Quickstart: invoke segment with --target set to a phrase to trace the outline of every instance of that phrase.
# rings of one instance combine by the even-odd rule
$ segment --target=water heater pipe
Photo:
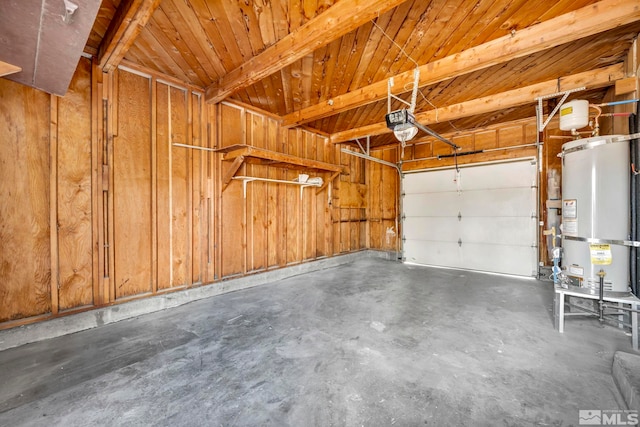
[[[606,103],[596,104],[598,107],[611,106],[627,104],[636,102],[640,101],[640,99],[634,99],[632,100],[626,100],[610,102]]]
[[[598,106],[593,104],[589,104],[589,108],[594,108],[597,112],[597,113],[594,119],[595,123],[595,126],[593,127],[592,136],[599,136],[599,117],[601,116],[602,112],[601,108]]]
[[[607,113],[601,114],[601,117],[628,117],[632,115],[634,113],[625,112],[622,112],[618,113]]]

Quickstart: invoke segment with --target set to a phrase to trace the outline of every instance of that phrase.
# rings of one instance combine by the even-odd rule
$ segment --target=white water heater
[[[609,294],[625,294],[629,292],[629,248],[624,243],[629,241],[629,190],[630,172],[629,145],[628,141],[612,142],[616,135],[575,140],[562,146],[562,240],[563,254],[562,265],[564,274],[570,279],[571,285],[585,288],[594,294],[599,292],[599,278],[597,273],[602,269],[606,274],[604,278],[604,289]]]

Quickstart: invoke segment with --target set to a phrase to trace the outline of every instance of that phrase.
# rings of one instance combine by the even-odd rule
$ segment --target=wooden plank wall
[[[214,278],[211,237],[213,228],[212,189],[213,163],[205,152],[176,147],[173,143],[208,145],[206,118],[202,93],[173,81],[133,70],[120,70],[109,76],[97,72],[90,60],[82,58],[66,96],[58,97],[0,78],[0,183],[0,329],[127,299],[209,282]]]
[[[202,90],[140,68],[121,68],[108,75],[100,72],[95,62],[82,58],[66,97],[56,97],[0,78],[1,123],[0,160],[0,329],[141,297],[209,283],[221,279],[267,270],[367,248],[366,212],[368,201],[366,166],[362,160],[344,154],[325,137],[303,129],[283,129],[276,118],[232,104],[205,105]],[[241,182],[235,180],[222,192],[221,178],[229,166],[217,153],[173,145],[177,143],[206,148],[223,147],[232,144],[247,144],[302,157],[345,166],[344,173],[323,189],[304,188],[300,197],[300,187],[274,183],[255,182],[248,185],[245,199]],[[260,165],[244,165],[238,174],[284,180],[295,179],[301,171]],[[315,174],[327,181],[331,175],[324,172]]]
[[[79,64],[66,97],[52,97],[52,103],[57,103],[57,126],[51,128],[57,135],[57,152],[55,156],[55,164],[57,181],[56,196],[58,281],[58,309],[62,311],[78,307],[93,305],[94,296],[93,216],[92,197],[92,142],[91,115],[91,62],[84,58]]]
[[[0,292],[0,321],[4,322],[21,318],[46,314],[52,312],[51,286],[50,195],[49,177],[51,172],[49,159],[51,107],[51,97],[44,93],[5,79],[0,79]]]
[[[336,144],[333,148],[335,157],[340,159],[340,163],[349,172],[340,176],[332,194],[332,203],[333,207],[332,214],[333,233],[337,237],[334,243],[334,253],[343,253],[367,247],[367,224],[366,209],[368,205],[366,178],[366,160],[341,152],[342,146]]]
[[[112,212],[112,219],[113,239],[109,244],[113,250],[113,263],[114,267],[111,285],[115,299],[152,291],[152,254],[151,193],[152,189],[151,116],[151,78],[127,72],[118,72],[117,87],[118,97],[115,101],[115,106],[118,110],[118,118],[124,118],[114,123],[113,153],[110,165],[110,191],[113,195]]]
[[[370,248],[389,251],[400,251],[400,236],[399,215],[400,211],[399,200],[400,178],[397,170],[392,167],[373,162],[366,163],[367,171],[367,203],[366,214]],[[373,156],[391,163],[397,163],[400,153],[399,147],[388,147],[372,151]]]
[[[244,208],[245,204],[243,199],[242,184],[237,181],[232,181],[222,193],[221,190],[221,178],[230,167],[230,163],[222,162],[219,154],[216,158],[216,194],[217,204],[216,209],[220,246],[216,245],[219,260],[216,272],[216,277],[226,277],[243,274],[246,269],[245,251],[246,247],[246,241]],[[242,144],[246,139],[244,120],[245,112],[244,108],[226,105],[219,108],[217,144],[213,147],[220,148],[236,144]],[[247,166],[243,166],[237,173],[245,176]]]
[[[111,197],[107,222],[111,238],[109,246],[113,252],[110,286],[111,300],[178,289],[207,282],[210,276],[208,268],[209,258],[207,253],[211,227],[203,222],[202,212],[207,210],[209,174],[212,170],[208,166],[209,156],[204,151],[173,145],[180,144],[206,147],[203,99],[203,93],[187,86],[135,70],[119,69],[111,80],[112,123],[113,145],[108,165]]]
[[[299,263],[344,252],[356,251],[366,248],[366,234],[360,211],[356,215],[352,214],[353,207],[346,204],[343,208],[339,201],[351,181],[364,183],[364,169],[354,166],[360,162],[340,157],[349,172],[334,180],[333,185],[319,192],[314,188],[304,188],[301,193],[299,187],[280,183],[254,181],[246,185],[246,198],[241,180],[232,180],[222,192],[222,177],[231,166],[229,162],[222,161],[222,155],[216,155],[216,207],[220,245],[216,244],[219,262],[216,277],[226,278]],[[277,119],[266,114],[249,110],[240,105],[229,103],[209,106],[209,123],[218,123],[215,146],[221,148],[236,144],[246,144],[296,156],[331,163],[340,155],[339,148],[330,143],[328,138],[302,129],[284,129],[279,126]],[[291,181],[301,172],[297,170],[245,163],[235,175]],[[327,172],[311,174],[327,180],[331,175]],[[342,214],[346,221],[340,220]]]

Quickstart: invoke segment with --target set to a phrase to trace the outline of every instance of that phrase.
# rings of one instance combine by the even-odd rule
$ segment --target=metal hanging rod
[[[209,151],[214,152],[217,150],[211,148],[198,146],[185,144],[177,143],[173,143],[172,145],[174,146],[186,148],[202,150],[203,151]]]
[[[340,152],[351,155],[381,164],[391,167],[395,168],[402,175],[401,169],[398,165],[372,156],[354,151],[349,150],[343,147]]]
[[[285,184],[296,185],[300,187],[300,200],[303,196],[303,189],[307,187],[320,187],[323,185],[320,183],[312,183],[292,181],[273,179],[257,177],[241,176],[236,176],[231,179],[237,180],[241,180],[243,184],[243,197],[246,198],[246,192],[247,184],[251,182],[267,182]]]

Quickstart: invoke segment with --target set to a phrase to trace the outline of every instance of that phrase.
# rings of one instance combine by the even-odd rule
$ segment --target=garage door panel
[[[403,208],[406,216],[457,216],[460,209],[460,205],[461,199],[458,193],[445,192],[439,193],[428,193],[406,194],[403,200]]]
[[[436,265],[440,266],[444,265],[455,268],[463,268],[460,261],[460,249],[457,243],[453,242],[440,242],[411,240],[406,240],[405,245],[406,253],[412,254],[406,258],[407,262],[426,265]]]
[[[461,168],[460,178],[461,186],[464,190],[472,190],[511,187],[530,187],[535,184],[535,174],[536,166],[531,164],[531,162],[515,162],[507,163]],[[487,173],[487,168],[491,169],[490,173]]]
[[[463,243],[461,249],[462,254],[460,264],[469,269],[489,272],[527,276],[531,276],[534,271],[533,267],[536,255],[535,249],[530,246],[496,245],[493,246],[484,244],[467,244]],[[533,261],[528,264],[521,261],[525,259]]]
[[[532,207],[535,206],[535,198],[536,194],[535,189],[527,188],[503,188],[479,191],[465,191],[459,201],[460,211],[463,217],[467,215],[480,216],[517,216],[530,217],[532,212]],[[491,202],[487,203],[488,198]]]
[[[406,258],[406,262],[425,265],[444,266],[452,268],[458,268],[514,275],[531,276],[533,271],[518,261],[523,258],[535,258],[535,248],[523,246],[497,246],[487,248],[487,245],[463,244],[459,247],[456,242],[406,241],[406,250],[412,254]]]
[[[535,216],[537,201],[537,190],[535,184],[537,173],[536,167],[528,160],[509,163],[467,167],[461,169],[460,193],[453,179],[456,171],[446,170],[424,172],[405,176],[403,183],[406,196],[403,201],[404,225],[404,254],[406,261],[415,263],[520,275],[531,276],[537,267],[537,255],[536,242],[537,222]]]
[[[411,240],[419,240],[448,241],[457,242],[459,238],[459,230],[457,218],[447,217],[433,217],[429,218],[419,217],[407,217],[404,222],[405,230],[412,230],[410,235],[405,234],[405,238]]]
[[[441,173],[431,175],[428,173],[414,173],[405,175],[403,184],[403,188],[406,193],[441,192],[456,191],[457,189],[457,185],[455,181],[456,175],[454,170],[447,170],[445,171],[437,171]]]
[[[463,242],[485,243],[490,244],[519,245],[525,242],[529,246],[535,237],[535,221],[530,218],[517,218],[512,217],[492,218],[482,217],[484,218],[464,218],[460,223],[460,236],[464,237]]]

